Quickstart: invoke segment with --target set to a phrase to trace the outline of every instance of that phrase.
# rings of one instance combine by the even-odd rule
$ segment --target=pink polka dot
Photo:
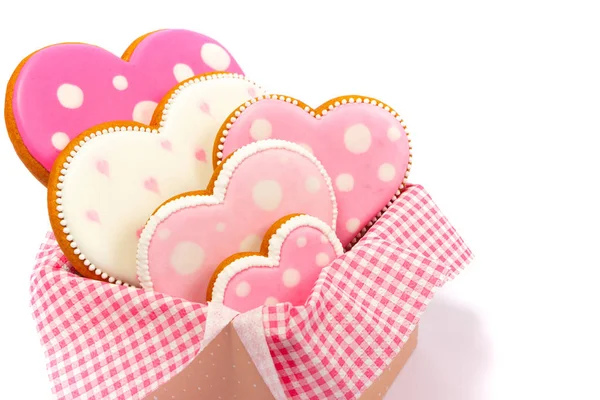
[[[283,196],[283,191],[281,185],[277,181],[271,180],[262,180],[255,184],[252,190],[252,197],[255,205],[259,208],[265,211],[272,211],[277,209],[281,203]]]
[[[284,271],[284,272],[282,276],[282,280],[285,287],[291,288],[297,286],[300,282],[301,277],[299,271],[293,268],[289,268]]]

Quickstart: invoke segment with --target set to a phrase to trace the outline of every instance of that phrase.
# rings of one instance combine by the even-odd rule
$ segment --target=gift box
[[[53,235],[49,234],[41,247],[31,281],[31,305],[45,354],[52,391],[58,399],[372,399],[382,398],[416,346],[419,320],[436,291],[461,271],[471,261],[472,253],[423,188],[409,184],[402,194],[352,249],[323,269],[305,306],[295,307],[288,303],[266,306],[241,314],[219,305],[194,303],[155,292],[86,279],[76,274],[61,251]]]

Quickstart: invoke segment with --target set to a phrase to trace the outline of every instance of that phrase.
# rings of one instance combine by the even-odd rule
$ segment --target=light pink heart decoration
[[[205,162],[207,161],[206,153],[204,149],[200,149],[196,151],[195,156],[195,157],[198,161]]]
[[[323,163],[334,184],[339,210],[336,232],[344,246],[356,241],[373,222],[398,196],[410,169],[410,146],[408,137],[401,119],[396,112],[377,100],[360,97],[340,97],[326,103],[315,110],[290,97],[267,96],[250,105],[239,109],[240,114],[228,129],[223,128],[218,139],[224,139],[223,150],[215,154],[215,165],[236,150],[249,143],[269,138],[280,139],[298,143],[310,151]]]
[[[196,75],[217,71],[225,71],[242,74],[242,70],[227,50],[210,37],[186,30],[160,30],[144,36],[132,44],[121,58],[99,47],[86,44],[74,43],[58,44],[44,48],[34,53],[17,68],[9,84],[9,97],[6,103],[6,112],[10,135],[23,161],[34,175],[46,185],[48,173],[59,153],[75,136],[95,125],[111,121],[135,121],[148,124],[156,105],[177,83]]]
[[[210,301],[223,304],[228,307],[242,313],[261,306],[288,302],[295,306],[304,305],[311,292],[322,269],[328,265],[337,257],[343,255],[343,247],[332,228],[319,219],[305,215],[286,218],[269,229],[272,234],[262,240],[264,244],[269,243],[265,253],[241,254],[230,257],[217,268],[207,294]]]
[[[172,146],[171,142],[167,140],[163,140],[162,142],[161,140],[161,148],[162,146],[165,150],[170,151],[172,150]]]
[[[155,193],[159,193],[159,187],[157,181],[154,177],[153,177],[146,179],[144,182],[144,186],[147,190]]]
[[[86,213],[86,215],[87,219],[93,222],[100,223],[100,221],[99,214],[94,210],[88,210]]]
[[[108,177],[110,176],[110,172],[109,163],[105,160],[98,160],[96,164],[96,168],[98,171],[100,173]]]
[[[301,147],[292,143],[276,140],[250,144],[232,155],[215,173],[214,187],[211,193],[201,192],[172,199],[161,206],[148,221],[142,233],[137,252],[138,277],[142,287],[196,302],[205,302],[208,284],[213,272],[224,259],[237,252],[257,252],[260,248],[262,239],[273,222],[292,214],[308,214],[326,222],[333,230],[337,216],[337,208],[331,180],[317,159]],[[281,162],[285,154],[287,161]]]

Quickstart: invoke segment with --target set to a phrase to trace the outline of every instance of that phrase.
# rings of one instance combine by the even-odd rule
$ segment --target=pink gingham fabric
[[[206,320],[206,306],[177,299],[155,293],[82,278],[71,270],[53,235],[49,233],[46,241],[41,247],[31,281],[31,302],[33,313],[45,352],[49,377],[54,395],[59,399],[138,399],[170,379],[198,354]]]
[[[268,346],[280,381],[288,397],[296,399],[353,399],[358,397],[385,369],[407,340],[436,290],[461,270],[473,258],[470,251],[421,186],[409,186],[393,207],[378,221],[355,247],[323,271],[309,300],[304,308],[281,305],[263,308],[263,323]],[[182,370],[200,351],[206,325],[207,307],[156,293],[85,279],[76,275],[61,252],[53,235],[49,234],[38,255],[31,281],[31,302],[34,316],[47,359],[47,367],[53,392],[58,399],[141,399]]]
[[[305,307],[291,307],[288,303],[262,308],[267,341],[280,379],[289,398],[298,399],[356,399],[373,383],[399,352],[417,325],[420,317],[437,289],[459,272],[472,258],[471,252],[421,186],[410,186],[395,203],[352,250],[334,261],[320,276],[313,293]]]

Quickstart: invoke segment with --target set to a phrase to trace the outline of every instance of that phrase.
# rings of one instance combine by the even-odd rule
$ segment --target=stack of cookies
[[[411,164],[410,143],[404,123],[396,111],[378,99],[357,95],[340,96],[314,108],[291,96],[271,91],[245,77],[238,63],[222,45],[207,36],[184,30],[161,30],[136,39],[121,59],[98,47],[82,44],[57,44],[35,52],[21,62],[9,83],[6,104],[7,128],[16,151],[31,173],[48,188],[48,210],[52,228],[61,248],[75,270],[84,277],[149,290],[200,303],[220,303],[239,312],[278,303],[304,304],[321,272],[356,243],[403,191]]]

